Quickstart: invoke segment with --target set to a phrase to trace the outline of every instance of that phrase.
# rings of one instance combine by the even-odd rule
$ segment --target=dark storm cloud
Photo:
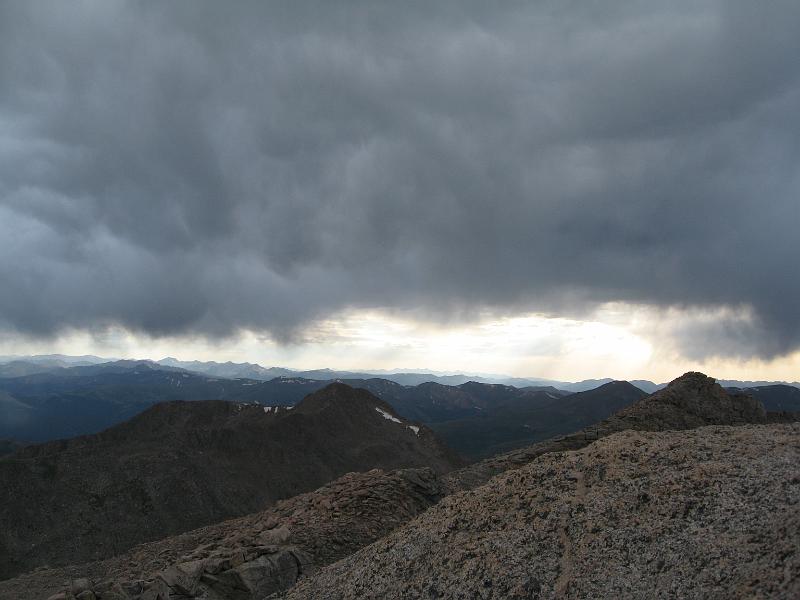
[[[70,327],[100,329],[112,323],[157,335],[188,332],[221,335],[246,327],[288,337],[312,320],[349,307],[413,308],[440,317],[483,309],[576,313],[608,300],[687,307],[751,307],[751,320],[702,327],[702,341],[677,331],[688,353],[775,356],[800,345],[799,210],[800,5],[793,2],[617,3],[433,3],[18,2],[0,6],[0,319],[6,329],[44,337]]]

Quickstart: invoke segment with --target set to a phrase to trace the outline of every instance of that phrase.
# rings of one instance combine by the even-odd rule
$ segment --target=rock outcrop
[[[729,427],[705,427],[688,431],[655,432],[627,431],[610,435],[581,450],[549,454],[495,478],[475,489],[451,495],[410,523],[377,542],[299,583],[280,598],[287,600],[322,598],[329,600],[404,598],[546,599],[561,598],[685,598],[710,599],[759,598],[794,599],[800,595],[800,424]]]

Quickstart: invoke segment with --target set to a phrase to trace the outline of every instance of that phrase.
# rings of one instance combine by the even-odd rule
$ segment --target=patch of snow
[[[406,426],[411,430],[417,435],[419,435],[419,429],[421,429],[417,426],[411,425]]]
[[[558,399],[558,396],[553,394],[549,392],[546,392],[546,395],[551,398],[554,399]]]
[[[286,410],[291,410],[295,407],[293,406],[288,406],[284,408],[286,408]]]
[[[398,423],[402,423],[403,422],[399,419],[393,416],[379,407],[375,407],[375,410],[381,414],[385,419]]]
[[[269,413],[272,409],[274,407],[270,406],[264,406],[263,409],[265,413]]]

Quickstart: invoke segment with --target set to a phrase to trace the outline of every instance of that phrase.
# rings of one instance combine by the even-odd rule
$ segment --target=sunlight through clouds
[[[646,379],[662,383],[692,369],[710,373],[721,378],[740,378],[795,381],[800,370],[800,352],[766,361],[747,353],[746,345],[737,357],[691,356],[692,348],[705,344],[704,331],[717,340],[723,331],[733,342],[752,325],[752,314],[745,309],[668,309],[616,302],[603,305],[584,320],[551,317],[539,314],[511,317],[489,315],[459,324],[440,323],[383,311],[351,311],[310,324],[295,340],[278,342],[267,334],[244,329],[221,340],[200,335],[153,337],[116,327],[65,333],[54,341],[17,338],[0,339],[0,355],[61,353],[74,355],[89,354],[115,358],[147,358],[155,360],[170,356],[183,360],[205,360],[245,362],[299,369],[327,368],[354,371],[426,371],[541,378],[574,381],[591,378]]]

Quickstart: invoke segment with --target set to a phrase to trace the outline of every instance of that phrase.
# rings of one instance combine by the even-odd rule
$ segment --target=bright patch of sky
[[[800,380],[800,352],[769,361],[752,358],[715,358],[695,359],[685,356],[685,343],[678,344],[674,339],[689,323],[707,325],[745,316],[725,312],[661,311],[646,307],[618,303],[606,305],[586,319],[551,318],[535,314],[507,318],[490,316],[460,325],[444,325],[375,311],[352,312],[314,324],[302,339],[282,345],[268,337],[248,330],[223,340],[211,340],[201,337],[174,337],[152,338],[117,328],[95,333],[77,332],[64,334],[52,342],[17,338],[0,340],[0,354],[62,353],[75,355],[88,354],[121,358],[148,358],[156,360],[170,355],[182,360],[206,360],[248,362],[299,369],[328,368],[343,370],[433,371],[478,374],[504,374],[522,377],[539,377],[573,381],[587,378],[648,379],[659,382],[670,380],[688,370],[700,370],[718,378],[781,380]]]

